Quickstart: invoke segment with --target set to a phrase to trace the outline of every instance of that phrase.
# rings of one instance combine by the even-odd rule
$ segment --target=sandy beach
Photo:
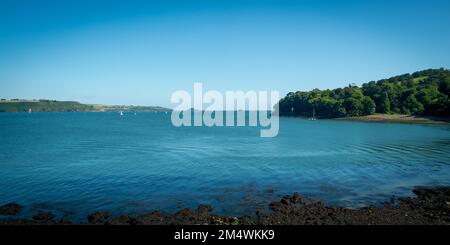
[[[415,116],[411,115],[393,114],[376,114],[372,115],[351,117],[338,118],[335,120],[348,120],[352,121],[375,122],[390,122],[401,123],[422,124],[431,124],[448,125],[450,122],[450,118],[431,117]]]

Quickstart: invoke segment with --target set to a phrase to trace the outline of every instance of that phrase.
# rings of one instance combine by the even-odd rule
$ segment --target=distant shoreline
[[[392,114],[374,114],[372,115],[362,116],[348,117],[336,118],[335,120],[357,121],[366,122],[391,122],[395,123],[416,124],[425,124],[442,125],[446,125],[450,124],[450,118],[435,117],[417,116],[412,115]]]
[[[332,118],[318,118],[316,119],[323,120],[352,121],[361,122],[395,123],[412,124],[437,125],[450,125],[450,118],[440,117],[433,117],[397,114],[371,114],[373,115],[359,116],[348,117]],[[69,109],[57,110],[31,110],[32,113],[73,112],[86,112],[84,113],[93,112],[91,113],[100,112],[167,112],[171,112],[172,110],[167,108],[155,106],[103,106],[102,108],[98,108],[89,110],[73,110]],[[29,111],[23,110],[14,110],[8,111],[0,109],[0,113],[29,113]],[[308,119],[307,117],[293,117],[296,118],[301,118]],[[287,116],[280,116],[285,117],[290,118]]]
[[[134,112],[167,112],[171,111],[170,109],[158,106],[146,106],[124,105],[112,105],[90,104],[83,104],[79,102],[75,101],[38,100],[4,100],[4,99],[0,101],[0,112],[70,112],[121,112],[121,111],[125,112],[129,111]]]

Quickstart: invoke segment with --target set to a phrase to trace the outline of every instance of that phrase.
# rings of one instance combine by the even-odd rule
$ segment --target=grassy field
[[[428,79],[428,76],[423,76],[415,78],[412,79],[414,83],[418,83],[427,79]]]

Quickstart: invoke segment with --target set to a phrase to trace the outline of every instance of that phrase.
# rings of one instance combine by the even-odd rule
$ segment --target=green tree
[[[408,114],[416,114],[414,115],[422,114],[424,110],[424,106],[418,101],[414,95],[415,94],[412,94],[408,96],[404,103],[405,107],[408,111],[407,115]]]
[[[300,91],[287,94],[279,103],[280,115],[284,115],[303,116],[307,117],[311,116],[314,107],[317,116],[329,118],[346,116],[365,115],[371,114],[375,112],[382,113],[401,113],[434,116],[449,116],[450,104],[450,71],[442,68],[440,69],[430,69],[416,72],[412,74],[406,74],[363,84],[361,87],[354,85],[350,85],[346,87],[332,90],[323,90],[315,89],[309,92]]]
[[[376,105],[374,101],[368,96],[364,96],[362,102],[362,115],[370,115],[374,113],[375,113],[376,109]]]
[[[351,97],[344,100],[344,106],[347,113],[347,116],[357,116],[362,115],[362,112],[363,106],[361,101],[355,98],[353,98]]]
[[[390,113],[391,111],[391,107],[389,97],[387,93],[388,92],[383,92],[380,96],[379,100],[381,104],[377,105],[377,111],[381,113]]]

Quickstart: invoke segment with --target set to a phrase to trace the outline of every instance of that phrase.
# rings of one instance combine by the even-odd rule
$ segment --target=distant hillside
[[[132,106],[116,105],[112,106],[104,105],[95,105],[83,104],[78,102],[72,101],[37,100],[8,100],[2,99],[0,102],[0,112],[27,112],[31,110],[33,112],[89,112],[112,111],[166,111],[170,111],[170,109],[160,107],[140,106]]]
[[[107,106],[103,105],[100,105],[98,109],[102,111],[114,111],[116,112],[121,111],[146,112],[166,112],[171,111],[170,109],[162,107],[156,106],[136,106],[116,105]]]
[[[307,92],[298,91],[289,93],[279,101],[279,111],[281,116],[298,116],[311,117],[314,110],[316,117],[329,118],[370,115],[375,113],[392,114],[402,114],[428,116],[443,117],[450,117],[450,71],[442,68],[440,69],[430,69],[413,73],[414,74],[406,74],[363,84],[361,87],[350,85],[348,87],[331,90],[321,90],[317,89]]]
[[[90,105],[82,104],[78,102],[68,101],[62,101],[40,100],[35,101],[31,100],[2,100],[0,103],[0,112],[28,112],[31,108],[31,111],[36,112],[73,112],[94,111],[94,106]]]

